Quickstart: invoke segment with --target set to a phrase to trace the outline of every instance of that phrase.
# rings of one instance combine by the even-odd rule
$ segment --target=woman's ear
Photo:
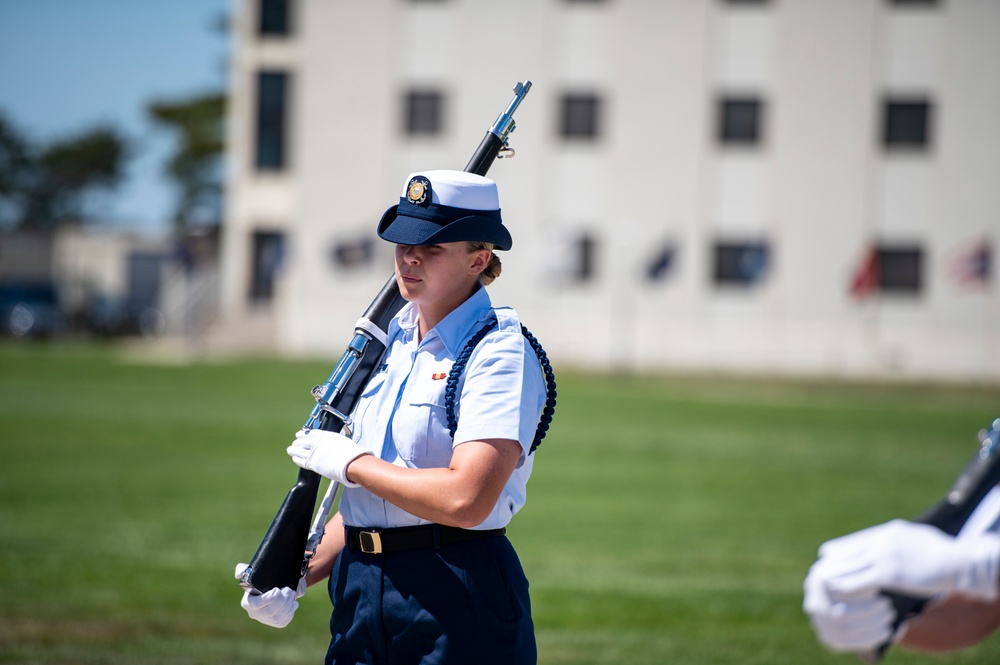
[[[473,260],[470,266],[470,274],[477,275],[481,274],[489,264],[492,251],[484,248],[473,252]]]

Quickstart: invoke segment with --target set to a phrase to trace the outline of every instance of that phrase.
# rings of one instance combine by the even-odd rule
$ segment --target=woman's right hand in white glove
[[[347,479],[347,469],[351,462],[360,456],[373,454],[368,450],[361,447],[348,437],[340,433],[315,429],[303,430],[296,433],[296,437],[287,450],[293,461],[302,468],[310,470],[350,488],[360,487]]]

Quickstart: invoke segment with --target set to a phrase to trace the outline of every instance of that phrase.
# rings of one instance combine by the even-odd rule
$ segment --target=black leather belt
[[[506,528],[487,530],[469,530],[435,524],[410,527],[380,529],[376,528],[368,529],[345,527],[347,545],[352,551],[357,550],[367,554],[380,554],[424,548],[439,548],[447,545],[479,539],[505,535]]]

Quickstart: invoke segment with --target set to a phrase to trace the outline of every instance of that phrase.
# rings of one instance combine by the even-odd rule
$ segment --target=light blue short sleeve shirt
[[[417,310],[411,303],[404,306],[390,324],[385,361],[362,393],[354,412],[352,438],[375,455],[395,465],[410,468],[448,467],[454,447],[468,441],[488,439],[518,440],[522,448],[521,458],[489,517],[476,529],[493,529],[506,526],[526,501],[526,488],[534,456],[528,454],[546,398],[545,381],[537,356],[522,334],[513,309],[500,309],[501,329],[489,333],[471,355],[458,385],[455,412],[459,423],[453,440],[449,433],[445,404],[445,390],[451,366],[474,334],[496,316],[485,288],[481,288],[418,341]],[[389,528],[419,525],[429,523],[361,488],[345,488],[340,503],[340,513],[348,526]]]

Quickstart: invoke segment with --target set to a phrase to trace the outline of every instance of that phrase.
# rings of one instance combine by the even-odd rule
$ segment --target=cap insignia
[[[431,184],[429,180],[421,176],[414,176],[409,182],[407,188],[407,200],[412,204],[419,205],[424,203],[429,200],[431,192]]]

